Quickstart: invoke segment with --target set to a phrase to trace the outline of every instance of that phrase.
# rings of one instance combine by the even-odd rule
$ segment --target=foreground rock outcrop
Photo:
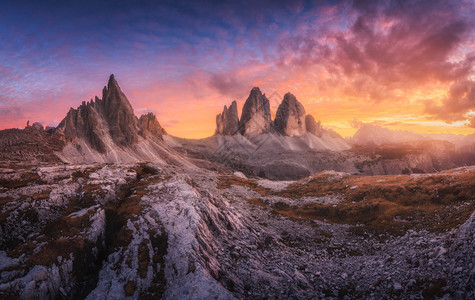
[[[215,298],[230,299],[280,297],[304,299],[343,298],[349,295],[359,298],[441,298],[474,299],[473,273],[475,222],[473,195],[474,168],[464,168],[420,176],[361,177],[338,172],[323,172],[298,181],[272,181],[246,177],[239,173],[219,174],[196,168],[181,167],[164,163],[134,164],[51,165],[41,167],[0,170],[0,299],[49,299],[68,298],[91,299],[136,299]]]

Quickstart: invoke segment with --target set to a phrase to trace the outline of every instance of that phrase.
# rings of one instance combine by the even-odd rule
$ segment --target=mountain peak
[[[302,135],[306,132],[306,128],[305,117],[306,113],[304,108],[302,104],[298,101],[294,95],[290,93],[286,93],[282,102],[279,106],[277,110],[275,121],[274,120],[275,127],[279,132],[285,135],[294,136],[298,136]]]
[[[109,129],[112,138],[117,145],[132,145],[138,142],[138,120],[129,101],[125,95],[121,90],[113,74],[112,73],[109,79],[107,88],[104,88],[103,93],[103,105],[104,103],[103,111],[109,124],[111,124]]]
[[[144,114],[139,118],[138,125],[140,129],[140,135],[141,135],[146,138],[150,135],[151,135],[160,139],[163,139],[162,135],[166,134],[166,132],[160,124],[157,119],[155,115],[151,112]]]
[[[115,78],[114,74],[111,74],[108,81],[107,87],[110,91],[110,89],[118,88],[120,90],[119,84],[118,83],[116,79]]]
[[[316,136],[321,138],[323,134],[323,129],[320,121],[316,122],[313,116],[308,114],[308,115],[305,116],[305,122],[306,130],[310,133]]]
[[[115,145],[122,146],[131,146],[137,144],[139,140],[139,135],[156,137],[160,138],[165,132],[158,122],[153,114],[144,115],[139,122],[129,101],[125,95],[121,90],[113,74],[111,74],[109,78],[107,86],[104,86],[102,99],[95,98],[95,101],[85,102],[77,109],[71,109],[58,127],[64,134],[67,140],[73,141],[77,138],[82,138],[93,148],[102,153],[106,152],[109,146],[106,140],[112,140]]]
[[[251,91],[248,98],[245,103],[243,107],[240,123],[240,127],[242,135],[252,136],[267,132],[269,132],[271,123],[270,104],[264,93],[263,95],[258,87],[254,87]]]
[[[220,134],[231,135],[238,133],[239,121],[236,101],[233,101],[229,107],[229,108],[225,105],[222,113],[216,116],[216,134]]]
[[[259,96],[265,95],[264,92],[263,94],[259,87],[253,87],[250,92],[250,96],[257,97],[261,97]]]

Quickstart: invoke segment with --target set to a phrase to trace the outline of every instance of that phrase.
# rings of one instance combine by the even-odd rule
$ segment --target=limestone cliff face
[[[279,106],[277,110],[276,117],[274,123],[276,131],[284,135],[293,136],[300,136],[306,133],[305,110],[302,104],[298,101],[294,95],[290,93],[286,93],[282,102]]]
[[[265,95],[261,93],[260,88],[254,87],[251,91],[249,96],[246,101],[243,107],[241,118],[239,125],[241,134],[248,136],[253,136],[268,132],[270,131],[271,127],[271,121],[270,106],[269,101]]]
[[[234,135],[239,133],[245,136],[254,136],[266,133],[278,133],[287,136],[301,136],[308,132],[320,138],[322,137],[325,131],[322,127],[320,121],[317,123],[312,115],[307,115],[304,107],[296,98],[293,94],[289,93],[285,94],[284,98],[277,111],[275,121],[271,120],[269,99],[262,93],[258,87],[254,87],[251,91],[242,109],[241,119],[238,119],[237,104],[234,100],[229,107],[225,106],[222,112],[216,116],[216,127],[215,134],[222,135]]]
[[[44,130],[42,125],[39,123],[35,123],[31,126],[28,126],[23,129],[10,129],[0,130],[0,161],[6,162],[7,161],[13,162],[17,161],[21,161],[33,164],[40,162],[58,162],[61,160],[53,153],[56,151],[61,151],[65,144],[64,137],[52,131]]]
[[[140,129],[139,134],[145,138],[150,137],[155,137],[160,139],[164,138],[163,137],[166,133],[165,129],[161,126],[156,117],[153,113],[149,113],[141,116],[138,121],[138,125],[139,129]]]
[[[322,137],[323,133],[323,129],[319,120],[317,123],[312,115],[306,115],[305,118],[305,122],[306,130],[310,133],[318,137]]]
[[[114,76],[110,75],[108,85],[103,88],[102,99],[96,98],[88,102],[84,102],[76,109],[71,108],[66,116],[57,127],[57,132],[64,135],[66,141],[73,142],[79,138],[83,139],[91,148],[101,153],[107,152],[110,147],[111,143],[121,147],[126,147],[136,145],[139,140],[139,136],[146,138],[161,138],[165,132],[158,122],[155,116],[151,113],[144,115],[139,119],[135,116],[133,109],[129,101],[125,95],[121,90]]]
[[[111,75],[107,86],[103,88],[103,114],[106,118],[110,134],[114,142],[118,145],[126,146],[136,144],[138,140],[138,134],[139,130],[138,125],[138,121],[131,105],[127,98],[121,90],[113,75]]]
[[[229,108],[225,105],[222,113],[218,114],[216,117],[216,134],[231,135],[238,133],[239,121],[236,101],[233,101]]]
[[[102,100],[96,98],[96,102],[92,101],[88,103],[83,102],[83,104],[76,109],[71,108],[66,116],[58,126],[58,132],[63,133],[67,141],[73,142],[78,138],[82,138],[94,149],[100,152],[105,152],[107,148],[103,140],[105,121],[102,117]]]

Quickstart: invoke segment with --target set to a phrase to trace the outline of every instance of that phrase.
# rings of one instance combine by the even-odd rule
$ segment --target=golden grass
[[[0,179],[0,187],[1,187],[9,189],[14,189],[26,186],[30,184],[43,184],[45,183],[36,172],[25,172],[20,175],[20,178],[14,180],[3,178]]]
[[[277,203],[270,207],[274,212],[290,218],[302,220],[321,220],[334,223],[347,224],[363,224],[366,229],[378,233],[388,233],[396,235],[404,234],[408,229],[426,229],[431,231],[442,232],[460,226],[470,215],[475,209],[475,172],[446,175],[442,174],[426,175],[418,177],[406,176],[376,176],[372,177],[354,176],[344,176],[340,178],[332,178],[326,173],[319,173],[309,180],[302,180],[294,183],[281,192],[266,192],[270,194],[295,199],[307,196],[316,196],[339,195],[345,199],[337,205],[331,205],[307,204],[302,207],[294,207]],[[253,198],[247,201],[259,206],[267,206],[261,199]],[[240,180],[238,184],[253,187],[250,183]]]
[[[37,244],[33,241],[29,241],[13,249],[8,251],[8,255],[12,257],[17,257],[23,254],[32,253],[28,257],[26,263],[28,267],[39,265],[51,266],[53,263],[57,263],[57,256],[68,257],[70,253],[76,254],[84,251],[85,247],[90,247],[93,245],[80,233],[90,225],[90,217],[95,211],[91,210],[82,216],[78,217],[63,216],[46,226],[41,232],[42,236],[37,242],[47,242],[48,244],[42,247],[40,251],[33,252]]]
[[[31,195],[31,198],[34,200],[39,200],[48,199],[51,192],[51,190],[49,189],[45,189],[47,190],[40,191]]]
[[[245,199],[249,202],[254,205],[261,207],[267,207],[267,206],[261,199],[257,198],[248,198],[250,199]]]
[[[83,237],[68,238],[66,237],[60,237],[57,239],[49,242],[48,246],[44,247],[39,251],[35,253],[28,257],[27,261],[27,265],[31,267],[37,265],[41,265],[50,266],[54,263],[57,263],[57,257],[60,256],[65,257],[69,257],[70,253],[76,254],[76,253],[84,251],[86,243],[90,242]]]

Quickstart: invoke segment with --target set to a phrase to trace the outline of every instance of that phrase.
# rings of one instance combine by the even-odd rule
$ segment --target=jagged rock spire
[[[103,92],[103,99],[104,112],[109,125],[110,134],[115,143],[119,145],[131,145],[137,143],[138,127],[137,120],[132,107],[129,101],[125,95],[121,90],[113,74],[111,74],[108,83],[107,87],[104,87]]]
[[[269,101],[266,96],[262,93],[258,87],[254,87],[251,91],[249,96],[246,101],[243,107],[240,123],[239,123],[241,134],[248,136],[252,136],[257,135],[263,133],[269,132],[271,127],[271,121],[270,106]]]
[[[298,136],[303,135],[306,131],[305,116],[306,112],[302,104],[298,101],[294,95],[290,93],[286,93],[282,102],[279,106],[277,111],[276,116],[274,123],[276,131],[282,134],[292,136]]]
[[[286,93],[282,101],[277,110],[275,121],[271,121],[269,100],[262,93],[258,87],[254,87],[251,91],[243,107],[240,121],[238,120],[237,105],[234,100],[229,108],[225,105],[222,112],[216,116],[216,129],[215,134],[232,135],[239,133],[246,136],[254,136],[264,133],[273,132],[288,136],[300,136],[308,132],[320,138],[322,137],[325,131],[322,126],[320,121],[316,122],[312,115],[307,115],[304,107],[291,92]]]
[[[152,136],[162,139],[162,136],[166,133],[165,129],[161,126],[156,117],[153,113],[149,112],[151,113],[145,114],[144,114],[139,118],[138,125],[140,129],[140,135],[141,135],[146,138],[151,135]]]
[[[233,135],[238,133],[239,121],[236,101],[233,101],[228,109],[226,105],[224,107],[223,112],[216,116],[216,134]]]
[[[103,87],[103,99],[96,97],[94,101],[84,102],[76,109],[71,108],[67,115],[58,126],[59,131],[62,132],[68,141],[73,141],[79,138],[83,139],[94,149],[100,152],[104,153],[111,147],[110,140],[116,145],[125,147],[137,144],[140,135],[144,137],[161,137],[165,132],[158,122],[155,116],[151,113],[141,117],[140,121],[135,115],[134,111],[129,101],[121,89],[113,74],[109,78],[108,85]]]
[[[306,114],[305,119],[306,130],[310,133],[318,137],[322,137],[323,133],[323,129],[319,120],[317,123],[312,115],[307,115]]]

